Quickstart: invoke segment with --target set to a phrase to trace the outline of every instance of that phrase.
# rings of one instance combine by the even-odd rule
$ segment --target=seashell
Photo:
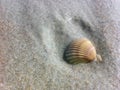
[[[63,57],[65,61],[71,64],[86,63],[91,62],[95,60],[98,61],[102,61],[102,59],[100,55],[96,54],[96,50],[94,46],[91,42],[91,41],[85,38],[81,38],[83,39],[79,39],[74,41],[69,44],[64,53],[64,57]]]

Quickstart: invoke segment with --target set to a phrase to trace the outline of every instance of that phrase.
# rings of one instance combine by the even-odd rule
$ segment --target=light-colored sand
[[[120,2],[113,0],[1,0],[0,3],[0,90],[120,90],[120,27],[119,20],[120,12],[119,14],[120,8]],[[102,55],[104,61],[101,63],[94,62],[87,64],[70,65],[66,63],[63,59],[63,53],[67,45],[73,40],[79,38],[83,38],[81,37],[85,37],[91,40],[95,44],[98,53]]]

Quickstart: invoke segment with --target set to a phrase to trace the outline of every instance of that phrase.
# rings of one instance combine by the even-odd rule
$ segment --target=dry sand
[[[119,25],[120,17],[120,2],[117,0],[56,0],[1,0],[0,3],[0,90],[120,90],[120,23]],[[85,37],[91,40],[95,44],[98,53],[102,55],[103,61],[102,63],[94,62],[86,64],[71,65],[66,63],[63,59],[63,53],[67,45],[73,40],[79,38],[83,38],[81,37]]]

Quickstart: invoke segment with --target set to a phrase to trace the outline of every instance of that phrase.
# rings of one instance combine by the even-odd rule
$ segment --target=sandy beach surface
[[[120,23],[119,25],[120,19],[120,0],[0,0],[0,90],[120,90]],[[66,47],[71,41],[79,38],[83,38],[83,37],[87,38],[93,42],[96,48],[98,53],[102,56],[103,60],[102,62],[82,63],[75,65],[71,65],[67,63],[63,60],[63,54]]]

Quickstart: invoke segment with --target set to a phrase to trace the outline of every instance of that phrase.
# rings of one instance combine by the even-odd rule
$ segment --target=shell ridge
[[[71,64],[77,64],[83,62],[89,62],[93,61],[96,57],[96,50],[94,46],[88,39],[84,38],[77,40],[71,42],[68,46],[64,53],[64,57],[65,61]]]

